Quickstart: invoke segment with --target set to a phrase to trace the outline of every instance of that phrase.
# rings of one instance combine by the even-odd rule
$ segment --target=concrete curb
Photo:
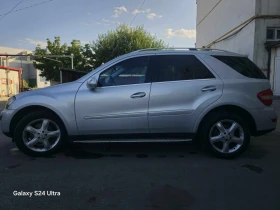
[[[10,97],[0,97],[0,101],[7,101],[9,98]]]

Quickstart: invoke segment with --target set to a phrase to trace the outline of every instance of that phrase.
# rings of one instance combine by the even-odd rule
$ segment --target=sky
[[[52,41],[55,36],[60,36],[62,43],[69,43],[74,39],[78,39],[84,44],[91,42],[97,39],[98,35],[105,33],[109,30],[114,30],[118,24],[123,23],[130,24],[132,21],[132,26],[143,25],[146,30],[173,47],[194,47],[196,33],[195,29],[196,15],[196,0],[93,0],[0,0],[0,46],[32,50],[39,44],[43,47],[46,46],[46,39],[50,38]],[[144,1],[144,3],[141,9],[139,8]]]

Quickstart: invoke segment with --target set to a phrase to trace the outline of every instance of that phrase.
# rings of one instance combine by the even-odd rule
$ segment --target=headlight
[[[12,97],[10,97],[7,102],[5,108],[8,109],[8,108],[16,99],[16,97],[14,96]]]

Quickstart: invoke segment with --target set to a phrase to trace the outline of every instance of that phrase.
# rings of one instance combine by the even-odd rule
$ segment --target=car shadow
[[[85,144],[77,143],[69,145],[63,152],[64,156],[71,157],[78,159],[96,159],[104,157],[135,157],[139,158],[158,157],[163,158],[172,156],[175,157],[184,157],[190,154],[194,155],[202,152],[200,148],[196,143],[192,142],[170,142],[166,143],[107,143],[89,144]]]

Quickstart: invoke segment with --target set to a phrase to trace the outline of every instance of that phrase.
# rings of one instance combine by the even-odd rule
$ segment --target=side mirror
[[[97,80],[95,77],[90,78],[87,82],[87,87],[90,89],[95,89],[97,86],[98,81]]]

